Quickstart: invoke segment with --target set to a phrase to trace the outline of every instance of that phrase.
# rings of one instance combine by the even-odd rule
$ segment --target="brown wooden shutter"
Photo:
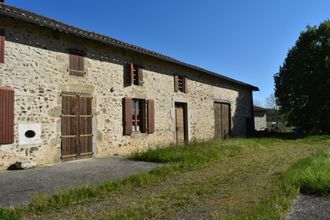
[[[179,91],[179,77],[180,76],[176,75],[174,77],[174,91],[177,92]]]
[[[85,69],[84,58],[82,54],[79,54],[74,52],[70,52],[69,57],[69,65],[70,75],[79,76],[84,76],[85,72]]]
[[[187,93],[188,91],[188,78],[186,77],[184,77],[184,93]]]
[[[155,111],[154,100],[148,100],[147,111],[148,109],[148,115],[147,120],[148,126],[147,124],[148,128],[148,133],[150,134],[154,133],[155,129]]]
[[[62,144],[61,142],[62,159],[65,160],[70,160],[77,156],[78,147],[79,143],[78,128],[79,130],[79,121],[77,117],[78,111],[79,113],[78,103],[79,97],[75,94],[62,94],[62,104],[61,127],[61,132],[62,136],[61,138]]]
[[[139,67],[138,70],[138,85],[141,85],[142,87],[143,83],[143,69]]]
[[[5,53],[5,32],[4,30],[0,30],[0,63],[4,63]]]
[[[130,63],[130,84],[133,84],[134,82],[134,64],[132,63]]]
[[[0,87],[0,144],[10,144],[14,143],[14,90],[10,88]]]
[[[132,134],[132,98],[128,97],[125,97],[123,100],[123,131],[124,135],[128,135]]]
[[[140,130],[143,134],[144,133],[147,131],[147,121],[146,106],[146,100],[142,99],[140,101],[139,111],[140,109],[141,119],[141,125]]]

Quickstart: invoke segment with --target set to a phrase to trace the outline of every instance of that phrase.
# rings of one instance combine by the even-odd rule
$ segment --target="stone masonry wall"
[[[5,29],[6,33],[5,64],[0,64],[0,85],[15,88],[15,143],[10,145],[0,145],[0,169],[4,169],[21,159],[33,159],[39,164],[53,163],[60,161],[61,151],[61,92],[75,92],[88,93],[93,96],[93,147],[96,157],[110,156],[114,154],[124,154],[137,150],[146,149],[150,147],[163,146],[175,143],[175,112],[174,105],[175,101],[186,102],[188,106],[188,132],[189,140],[204,140],[213,138],[214,132],[214,112],[213,105],[215,99],[225,100],[231,103],[232,124],[232,135],[237,136],[244,136],[246,131],[245,118],[251,116],[252,94],[251,90],[202,73],[150,57],[76,37],[5,17],[0,16],[0,29]],[[122,99],[124,97],[155,99],[155,134],[134,134],[130,136],[123,136],[122,115]],[[87,74],[83,77],[70,76],[68,72],[69,59],[68,50],[71,48],[83,50],[87,53],[85,60]],[[36,123],[41,124],[41,143],[24,145],[19,143],[18,132],[18,125]],[[124,86],[125,65],[132,62],[144,66],[144,86]],[[189,78],[188,93],[174,92],[174,74],[183,74]]]
[[[267,112],[258,112],[260,111],[254,113],[255,130],[259,131],[264,130],[267,128],[266,113]]]

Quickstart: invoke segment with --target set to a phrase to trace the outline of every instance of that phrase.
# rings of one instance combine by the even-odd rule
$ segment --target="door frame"
[[[79,152],[80,149],[76,145],[77,156],[72,158],[63,156],[62,139],[62,115],[63,95],[72,96],[86,97],[90,97],[93,100],[94,98],[92,94],[91,93],[81,92],[72,92],[62,91],[60,95],[61,103],[61,131],[60,140],[61,138],[60,144],[61,142],[60,149],[60,158],[63,162],[66,161],[82,159],[87,159],[92,157],[95,155],[95,151],[94,138],[95,138],[94,131],[95,126],[94,122],[93,105],[93,101],[91,103],[92,115],[92,147],[92,152],[86,154]],[[79,118],[80,117],[80,113],[78,113]],[[80,134],[79,136],[76,138],[79,138]],[[88,156],[91,155],[90,157]]]
[[[188,143],[189,139],[188,133],[189,135],[188,128],[188,104],[184,102],[179,102],[175,101],[174,104],[174,115],[175,113],[174,119],[175,137],[175,144],[178,144],[178,140],[177,129],[177,122],[176,107],[177,105],[181,105],[183,107],[183,111],[184,129],[184,142],[187,143]]]
[[[214,99],[213,107],[214,109],[215,104],[229,105],[228,106],[229,122],[229,131],[228,135],[231,136],[232,130],[232,126],[231,128],[232,122],[231,107],[231,102],[224,100],[216,99],[215,101]],[[216,126],[215,122],[215,118],[214,119],[214,139],[216,135],[215,134],[215,126]],[[214,115],[215,113],[215,108],[213,111]],[[215,117],[215,114],[214,116]]]

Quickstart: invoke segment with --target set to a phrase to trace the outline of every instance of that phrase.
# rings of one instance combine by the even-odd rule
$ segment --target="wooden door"
[[[92,106],[92,97],[88,95],[69,93],[71,94],[66,93],[62,95],[62,111],[61,120],[62,140],[61,144],[62,156],[62,160],[72,160],[80,158],[87,158],[93,156],[92,147]]]
[[[214,107],[215,125],[215,132],[214,137],[219,139],[223,139],[229,136],[230,135],[231,127],[230,120],[231,122],[230,106],[229,104],[223,103],[214,103]]]
[[[176,136],[177,144],[184,144],[187,140],[187,133],[186,114],[186,108],[185,104],[180,103],[176,103],[175,107],[176,111]]]

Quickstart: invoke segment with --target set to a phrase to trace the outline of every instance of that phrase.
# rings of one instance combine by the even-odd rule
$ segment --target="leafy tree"
[[[308,26],[306,31],[302,32],[294,47],[290,49],[284,63],[280,68],[279,72],[274,76],[275,82],[275,95],[279,106],[282,113],[286,115],[289,125],[297,126],[308,132],[330,132],[330,19],[317,26],[312,27]]]

